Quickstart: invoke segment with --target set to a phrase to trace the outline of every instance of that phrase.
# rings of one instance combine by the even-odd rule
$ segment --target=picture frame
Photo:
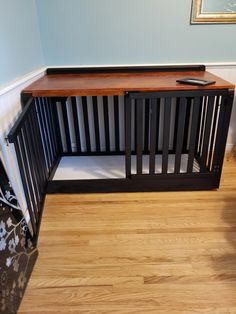
[[[191,25],[192,24],[231,24],[236,23],[236,0],[192,0]]]

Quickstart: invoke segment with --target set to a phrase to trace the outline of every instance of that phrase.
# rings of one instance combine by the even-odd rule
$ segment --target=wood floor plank
[[[221,188],[216,191],[137,193],[61,195],[49,195],[46,200],[39,241],[39,257],[20,309],[18,314],[76,314],[133,314],[170,314],[190,314],[194,313],[217,314],[236,314],[236,160],[231,158],[225,161]]]

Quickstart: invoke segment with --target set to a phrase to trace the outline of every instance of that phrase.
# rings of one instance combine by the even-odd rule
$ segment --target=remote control
[[[216,83],[214,82],[216,81],[211,81],[195,78],[184,78],[182,79],[176,80],[176,82],[184,84],[188,84],[195,85],[204,86],[212,84]]]

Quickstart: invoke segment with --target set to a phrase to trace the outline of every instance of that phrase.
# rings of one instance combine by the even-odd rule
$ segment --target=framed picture
[[[211,24],[215,23],[216,24],[221,23],[228,24],[232,23],[236,23],[236,0],[192,0],[192,5],[191,24]]]

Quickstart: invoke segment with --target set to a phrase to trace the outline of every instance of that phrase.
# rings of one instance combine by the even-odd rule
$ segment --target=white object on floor
[[[53,180],[74,180],[101,179],[114,179],[125,178],[125,156],[71,156],[69,157],[62,157],[55,174]],[[174,173],[175,154],[170,154],[168,160],[168,173]],[[183,173],[187,171],[188,154],[183,154],[181,158],[181,167],[180,172]],[[143,155],[143,174],[149,174],[149,155]],[[156,173],[161,173],[162,165],[162,155],[156,155]],[[136,156],[132,156],[132,174],[136,174]],[[199,172],[199,166],[195,159],[194,162],[193,172]]]

